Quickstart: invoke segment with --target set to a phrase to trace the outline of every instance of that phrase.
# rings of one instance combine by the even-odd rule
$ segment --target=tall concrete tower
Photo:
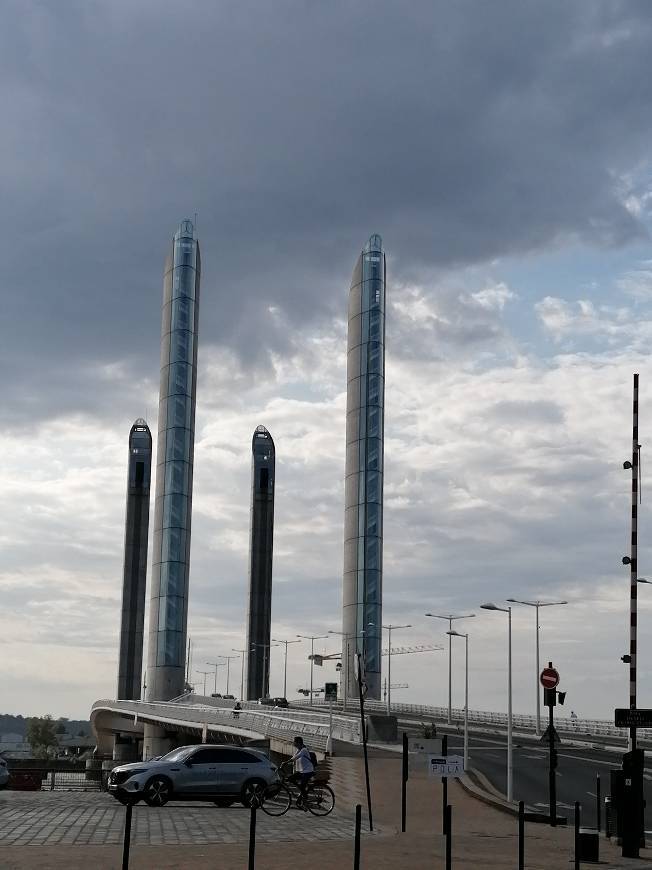
[[[268,696],[269,692],[273,540],[274,514],[275,448],[271,435],[264,426],[258,426],[253,434],[252,445],[252,482],[250,532],[249,578],[249,600],[247,626],[247,660],[246,699],[253,700]]]
[[[198,324],[200,285],[200,249],[191,220],[183,220],[173,238],[164,273],[161,349],[161,373],[159,402],[155,513],[149,624],[147,683],[146,700],[168,700],[182,693],[185,681],[185,654],[187,625],[192,496]],[[148,726],[145,730],[144,757],[159,754],[166,746],[157,730]]]
[[[149,428],[144,419],[137,419],[130,430],[128,468],[126,517],[120,643],[118,671],[117,698],[124,700],[137,700],[141,698],[142,662],[149,517],[152,440]]]
[[[343,596],[343,634],[344,689],[349,697],[357,696],[354,665],[355,655],[358,651],[364,656],[369,699],[380,699],[381,688],[383,503],[385,343],[385,291],[386,265],[381,236],[373,233],[362,251],[354,269],[350,290],[348,315],[347,393],[345,486],[345,526]]]

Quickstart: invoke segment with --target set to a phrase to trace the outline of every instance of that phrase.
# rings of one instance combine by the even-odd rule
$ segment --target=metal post
[[[512,609],[510,605],[508,609],[508,730],[507,737],[508,741],[507,752],[507,801],[513,802],[513,737],[512,732],[513,728],[512,717]]]
[[[358,668],[358,682],[361,723],[363,746],[366,788],[369,823],[369,830],[373,832],[373,826],[371,796],[368,759],[367,740],[367,732],[364,713],[364,706],[362,686],[362,677],[361,654],[356,652]]]
[[[326,749],[326,752],[330,755],[332,755],[332,744],[333,722],[333,703],[332,698],[329,701],[329,731]]]
[[[601,831],[601,782],[599,772],[596,776],[596,825],[598,833],[602,832]]]
[[[55,788],[55,771],[54,768],[51,772],[50,777],[50,789],[52,792]]]
[[[231,657],[227,657],[226,659],[227,665],[227,672],[226,691],[227,696],[229,693],[229,687],[230,665],[230,661]]]
[[[450,805],[446,805],[445,810],[445,825],[446,847],[446,853],[445,864],[446,870],[451,870],[452,866],[452,809]]]
[[[354,846],[354,862],[353,864],[354,870],[359,870],[360,866],[361,838],[361,822],[362,808],[360,804],[357,804],[355,808],[355,823]]]
[[[285,643],[285,647],[284,670],[284,680],[283,697],[287,698],[287,670],[288,648],[288,642],[286,639]]]
[[[464,723],[464,769],[467,773],[469,760],[469,742],[468,719],[468,694],[469,672],[468,646],[469,640],[468,634],[466,634],[465,639],[465,700]]]
[[[636,709],[637,701],[637,671],[636,667],[637,651],[637,535],[638,501],[639,452],[638,433],[638,406],[639,376],[636,372],[633,377],[633,412],[631,473],[632,471],[631,492],[632,497],[631,506],[631,540],[630,563],[630,663],[629,667],[630,697],[630,709]],[[630,727],[630,750],[636,749],[636,727]]]
[[[244,674],[245,658],[245,654],[243,650],[242,654],[241,677],[241,687],[240,698],[241,702],[244,701]]]
[[[250,810],[250,820],[249,843],[248,866],[248,870],[255,870],[255,854],[256,832],[256,808],[255,801]]]
[[[575,870],[580,870],[580,833],[579,835],[580,827],[580,803],[576,801],[575,803],[574,836],[574,866]]]
[[[448,724],[452,725],[452,637],[449,633],[449,650],[448,673]],[[452,625],[453,619],[449,618],[449,630],[452,631]]]
[[[130,843],[131,835],[131,827],[133,807],[130,803],[126,808],[126,813],[124,834],[123,847],[123,851],[122,870],[128,870],[129,866]]]
[[[391,624],[388,628],[388,665],[387,688],[387,707],[386,709],[387,715],[390,715],[391,709],[391,655],[392,651],[391,646],[391,638],[392,628]]]
[[[550,814],[550,825],[555,827],[557,815],[556,808],[556,787],[555,764],[554,727],[554,707],[550,703],[549,710],[549,723],[548,727],[549,737],[549,792]],[[553,689],[548,691],[556,691]]]
[[[447,820],[446,811],[448,804],[448,785],[447,778],[445,775],[442,779],[442,832],[445,836],[447,832]],[[447,757],[447,735],[442,736],[442,756]]]
[[[520,800],[519,804],[518,825],[518,870],[524,870],[525,866],[525,860],[524,856],[525,848],[525,824],[524,802]]]
[[[310,706],[314,705],[313,704],[313,681],[314,659],[314,639],[311,638],[311,654],[310,677]]]
[[[541,736],[540,706],[540,701],[541,689],[539,681],[540,675],[540,651],[539,634],[540,630],[539,619],[539,604],[535,603],[536,625],[536,672],[535,676],[536,698],[536,735]]]
[[[408,765],[408,739],[407,735],[404,731],[402,737],[403,742],[402,761],[402,782],[401,805],[401,830],[403,834],[406,830],[406,810],[407,788],[407,782],[409,774]]]

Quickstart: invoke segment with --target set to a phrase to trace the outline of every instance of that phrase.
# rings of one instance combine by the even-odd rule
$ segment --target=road
[[[610,793],[610,770],[621,766],[617,755],[588,748],[564,746],[563,742],[558,748],[557,791],[558,814],[572,817],[575,800],[582,804],[582,825],[592,826],[596,825],[596,782],[599,773],[601,781],[602,807],[602,823],[604,827],[604,797]],[[548,750],[544,746],[528,742],[521,744],[515,740],[513,754],[514,780],[514,798],[540,810],[545,813],[549,811],[548,783]],[[470,765],[485,775],[496,789],[504,794],[506,790],[506,769],[507,755],[506,736],[498,734],[490,737],[470,737]],[[646,802],[646,830],[652,830],[652,759],[646,759],[644,786]],[[463,750],[463,738],[452,734],[449,738],[449,752],[461,755]]]

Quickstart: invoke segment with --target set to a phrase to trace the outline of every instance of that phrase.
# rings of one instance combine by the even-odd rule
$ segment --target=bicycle
[[[313,815],[323,817],[331,813],[335,804],[335,796],[333,791],[327,784],[310,779],[302,797],[298,786],[290,777],[285,768],[287,761],[279,767],[280,779],[278,783],[266,787],[260,797],[260,806],[269,816],[282,816],[291,808],[293,797],[296,803],[301,796],[306,809]]]

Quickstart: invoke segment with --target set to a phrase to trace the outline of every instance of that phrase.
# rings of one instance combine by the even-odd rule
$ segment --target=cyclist
[[[295,771],[289,778],[292,782],[296,783],[300,791],[300,795],[297,801],[297,807],[306,810],[305,802],[306,792],[306,787],[310,779],[314,776],[315,770],[310,751],[305,746],[302,738],[297,735],[292,742],[296,750],[290,761],[294,763]]]

